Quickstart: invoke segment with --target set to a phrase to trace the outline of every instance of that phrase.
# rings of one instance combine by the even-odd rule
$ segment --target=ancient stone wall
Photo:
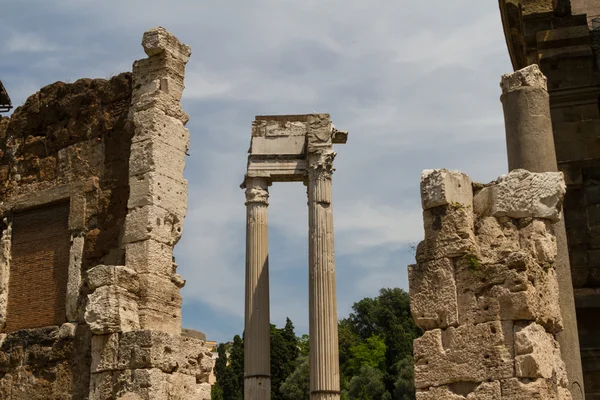
[[[134,63],[133,73],[125,73],[108,80],[81,79],[72,84],[54,83],[32,96],[8,118],[0,119],[0,324],[0,398],[13,400],[80,399],[100,400],[117,399],[210,399],[210,386],[207,382],[214,363],[203,339],[181,336],[181,288],[186,283],[176,272],[172,249],[181,236],[187,205],[186,181],[182,178],[190,134],[184,126],[188,118],[180,105],[186,63],[191,50],[161,27],[146,32],[142,44],[149,57]],[[55,241],[63,220],[67,234],[66,252],[58,252],[45,244]],[[34,307],[30,299],[49,302],[45,307]],[[45,223],[44,229],[36,229],[35,223]],[[68,210],[61,214],[53,210]]]
[[[600,30],[592,30],[592,18],[597,18],[600,11],[600,2],[593,0],[573,0],[561,2],[571,7],[553,8],[558,3],[550,0],[501,0],[501,7],[509,51],[515,70],[537,63],[548,80],[552,122],[558,167],[564,173],[567,189],[564,204],[565,221],[573,283],[586,396],[588,400],[600,398],[600,322],[596,316],[600,311],[600,145],[598,141],[600,127]],[[543,3],[543,7],[529,7],[529,3]]]
[[[557,252],[553,224],[559,220],[565,188],[562,173],[533,173],[523,170],[516,170],[488,185],[475,184],[463,173],[444,170],[428,170],[423,173],[421,185],[425,238],[417,248],[417,264],[409,267],[409,281],[412,313],[416,323],[426,332],[414,342],[415,380],[418,400],[503,399],[570,399],[566,371],[555,335],[563,329],[558,300],[558,287],[554,262]]]
[[[90,331],[83,323],[83,307],[87,288],[81,280],[87,269],[101,262],[118,262],[125,257],[120,247],[119,236],[127,213],[126,200],[129,194],[127,176],[129,152],[133,130],[127,122],[131,95],[131,74],[125,73],[108,80],[81,79],[69,85],[59,82],[45,87],[31,97],[8,118],[0,119],[0,215],[2,219],[2,237],[3,255],[0,259],[0,326],[4,332],[0,355],[0,398],[15,399],[49,399],[72,394],[73,398],[86,398],[90,375],[83,372],[90,369]],[[16,243],[12,243],[13,219],[27,210],[46,209],[57,202],[69,204],[68,229],[71,235],[70,252],[66,261],[69,269],[52,280],[20,273],[10,274],[11,248],[15,250]],[[59,288],[63,292],[67,303],[55,322],[60,326],[46,327],[39,309],[28,304],[33,298],[42,302],[52,299],[52,292]],[[14,316],[20,307],[24,315],[39,322],[28,325],[39,329],[13,331],[11,325],[5,326],[7,315],[12,310]],[[32,257],[48,257],[42,247],[48,237],[30,238],[25,245]],[[14,300],[14,293],[24,293],[22,301]],[[9,286],[13,288],[13,297],[9,303]]]

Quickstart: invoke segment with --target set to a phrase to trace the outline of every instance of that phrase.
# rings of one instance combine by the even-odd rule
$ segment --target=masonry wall
[[[8,118],[0,119],[0,212],[3,222],[3,255],[0,264],[0,298],[0,325],[3,331],[0,355],[0,399],[30,399],[87,398],[91,357],[89,328],[83,323],[83,306],[87,290],[82,278],[90,267],[103,262],[115,263],[123,259],[124,253],[120,248],[119,239],[127,212],[126,200],[129,194],[128,171],[129,151],[133,132],[127,118],[131,101],[131,74],[125,73],[108,80],[81,79],[71,84],[59,82],[45,87],[31,97]],[[10,253],[16,244],[11,244],[11,227],[15,213],[46,208],[58,202],[70,204],[68,227],[74,254],[79,251],[80,260],[66,260],[76,275],[69,282],[68,271],[62,271],[56,287],[51,286],[52,281],[38,282],[40,290],[26,293],[19,306],[27,307],[27,297],[43,295],[44,289],[59,290],[69,304],[69,315],[64,308],[49,327],[41,318],[35,318],[36,309],[30,309],[29,330],[15,330],[6,325],[8,284],[17,285],[19,279],[42,279],[39,277],[14,274],[10,280]],[[64,292],[69,283],[72,287],[68,294]]]
[[[423,336],[414,342],[415,380],[418,400],[570,399],[569,383],[556,336],[563,328],[559,305],[555,261],[557,250],[553,224],[559,220],[565,188],[561,172],[536,174],[523,170],[516,170],[488,185],[475,184],[463,173],[444,170],[428,170],[423,173],[421,184],[425,238],[418,246],[415,265],[409,266],[409,283],[412,314],[418,326],[424,330]]]
[[[182,335],[180,290],[186,281],[177,273],[172,251],[182,234],[187,207],[187,181],[182,177],[189,145],[188,116],[181,108],[185,66],[191,50],[161,26],[145,33],[142,44],[148,57],[134,63],[132,73],[121,74],[108,80],[81,79],[72,84],[54,83],[32,96],[9,117],[0,120],[0,399],[15,400],[114,400],[209,400],[210,392],[209,376],[215,363],[205,343],[205,338]],[[46,301],[43,307],[35,307],[36,301]]]
[[[531,64],[538,64],[548,80],[555,143],[558,165],[564,173],[567,189],[564,205],[565,220],[572,272],[586,394],[587,399],[600,399],[600,325],[594,315],[600,314],[600,140],[600,30],[592,30],[591,19],[600,15],[600,3],[596,1],[578,0],[556,2],[556,8],[551,0],[537,0],[537,7],[529,7],[530,1],[501,0],[501,7],[506,7],[504,22],[509,50],[515,70]],[[516,16],[516,5],[521,4],[520,14]]]

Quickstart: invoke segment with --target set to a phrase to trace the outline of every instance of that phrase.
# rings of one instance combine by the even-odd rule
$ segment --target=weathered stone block
[[[473,214],[471,209],[465,207],[453,205],[447,205],[433,208],[423,211],[425,234],[425,239],[420,251],[417,251],[417,261],[420,262],[443,258],[452,258],[464,256],[468,254],[478,257],[479,252],[473,231],[474,227]]]
[[[119,343],[118,368],[122,370],[128,369],[151,368],[157,368],[162,371],[171,373],[178,368],[178,361],[180,341],[179,337],[164,332],[147,330],[135,331],[122,333]]]
[[[163,52],[167,52],[178,58],[183,63],[187,62],[191,54],[191,48],[188,46],[182,43],[172,34],[162,27],[156,27],[144,33],[142,41],[142,45],[147,55],[151,57]]]
[[[182,181],[185,165],[185,160],[186,154],[183,149],[178,149],[161,141],[152,139],[147,139],[132,144],[129,162],[129,175],[132,176],[142,175],[148,172],[155,172],[178,181]]]
[[[139,281],[136,271],[131,268],[125,266],[99,265],[89,270],[87,274],[88,287],[92,290],[94,290],[100,287],[111,285],[116,285],[132,293],[138,293],[139,289]]]
[[[174,335],[181,333],[181,307],[169,305],[162,305],[161,308],[159,303],[150,301],[145,305],[139,307],[139,314],[140,326],[144,329],[154,329]]]
[[[91,341],[92,354],[91,363],[91,373],[97,373],[118,370],[119,337],[119,333],[111,333],[113,334],[101,335],[93,335]]]
[[[127,208],[131,209],[148,205],[158,206],[175,214],[181,216],[185,216],[187,209],[187,181],[182,179],[176,180],[154,172],[147,173],[130,178],[130,195]]]
[[[497,382],[486,382],[479,384],[471,382],[459,382],[448,385],[437,387],[433,387],[426,391],[416,391],[416,400],[502,400],[500,382],[496,381]]]
[[[126,244],[151,239],[170,245],[175,245],[180,238],[183,230],[183,216],[154,205],[148,205],[130,210],[126,218],[125,225],[125,230],[123,242]]]
[[[171,277],[175,273],[175,269],[173,259],[173,251],[172,246],[151,239],[132,243],[126,245],[126,264],[129,268],[133,268],[137,273],[151,273]]]
[[[534,323],[525,325],[521,324],[515,325],[515,360],[516,376],[519,378],[529,378],[534,379],[539,378],[552,379],[556,379],[559,384],[564,387],[568,387],[568,381],[565,364],[562,360],[560,350],[558,344],[552,335],[546,332],[543,327]]]
[[[514,361],[507,346],[502,327],[501,322],[490,322],[476,325],[464,325],[457,328],[450,327],[445,331],[438,329],[425,332],[422,337],[414,341],[415,373],[415,386],[420,389],[435,386],[451,384],[455,382],[483,382],[488,380],[498,380],[513,377]]]
[[[456,171],[449,171],[445,169],[440,169],[436,170],[424,170],[421,177],[421,191],[422,205],[424,210],[439,206],[453,204],[471,208],[473,204],[473,198],[472,181],[466,174]]]
[[[537,264],[527,253],[515,252],[506,257],[501,264],[476,264],[468,258],[457,261],[455,267],[455,275],[458,298],[459,323],[477,323],[500,320],[504,321],[519,320],[536,321],[554,333],[562,328],[562,320],[558,303],[558,285],[554,268],[550,267],[544,268]]]
[[[178,359],[179,367],[178,372],[189,375],[194,376],[197,382],[208,382],[208,379],[214,366],[214,361],[212,358],[212,354],[204,344],[204,341],[197,339],[186,337],[181,337],[180,342],[180,347]]]
[[[153,110],[136,111],[133,116],[133,120],[135,127],[135,134],[132,140],[132,144],[147,140],[159,141],[179,151],[187,152],[189,149],[189,131],[184,127],[184,123],[179,119]]]
[[[526,379],[522,380],[515,378],[502,381],[501,384],[502,394],[503,398],[514,400],[571,400],[570,394],[558,390],[558,388],[550,382],[544,379],[530,380]],[[568,396],[566,397],[559,397],[559,391],[562,396]]]
[[[496,217],[507,216],[511,218],[525,218],[530,217],[548,219],[554,222],[560,220],[563,199],[566,191],[566,186],[561,172],[534,173],[524,170],[517,169],[500,178],[497,185],[491,187],[495,192],[493,196],[494,202],[492,208],[492,215]]]
[[[114,285],[100,287],[88,296],[88,302],[85,314],[85,321],[89,325],[92,332],[96,334],[106,334],[118,332],[124,332],[139,329],[139,323],[137,297],[121,287]]]
[[[475,224],[475,229],[476,237],[479,249],[480,262],[483,264],[492,264],[501,262],[507,255],[520,249],[519,232],[516,226],[510,221],[499,222],[495,217],[484,217],[477,220]]]
[[[411,299],[411,311],[416,324],[423,329],[447,328],[449,326],[457,326],[458,320],[456,287],[454,279],[454,267],[449,259],[445,258],[409,266],[409,288]]]
[[[554,263],[557,255],[557,245],[555,236],[551,224],[547,221],[535,219],[530,224],[519,230],[521,248],[530,252],[536,259],[540,265],[545,265]]]

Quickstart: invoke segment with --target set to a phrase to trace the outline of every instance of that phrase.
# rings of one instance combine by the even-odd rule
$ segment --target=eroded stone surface
[[[434,207],[451,204],[460,205],[464,207],[472,207],[473,199],[472,183],[470,178],[461,172],[442,169],[440,170],[424,170],[421,177],[421,191],[422,205],[424,210]]]
[[[414,342],[416,399],[570,399],[566,370],[555,335],[563,329],[555,264],[557,248],[553,224],[560,218],[565,188],[561,173],[535,174],[519,169],[487,185],[474,185],[476,193],[465,191],[464,184],[469,179],[460,173],[448,174],[446,170],[425,171],[421,186],[422,192],[425,239],[417,248],[416,260],[418,264],[409,266],[411,310],[418,326],[425,330],[423,336]]]
[[[454,268],[450,260],[446,258],[409,266],[409,284],[411,299],[411,311],[417,325],[423,329],[448,328],[446,327],[458,325],[457,298],[457,292],[454,277]]]

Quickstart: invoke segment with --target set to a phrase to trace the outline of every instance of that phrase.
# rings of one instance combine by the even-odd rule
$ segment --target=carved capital
[[[333,162],[336,155],[336,153],[330,149],[324,149],[320,151],[309,154],[307,159],[308,163],[308,170],[309,180],[316,179],[321,179],[326,178],[330,179],[335,169],[333,166]]]
[[[265,205],[269,204],[268,200],[269,196],[268,188],[269,182],[264,178],[246,178],[243,187],[245,187],[246,205],[250,203],[261,203]]]
[[[507,93],[526,86],[547,90],[547,79],[536,64],[534,64],[511,73],[503,75],[500,84],[503,93]]]

